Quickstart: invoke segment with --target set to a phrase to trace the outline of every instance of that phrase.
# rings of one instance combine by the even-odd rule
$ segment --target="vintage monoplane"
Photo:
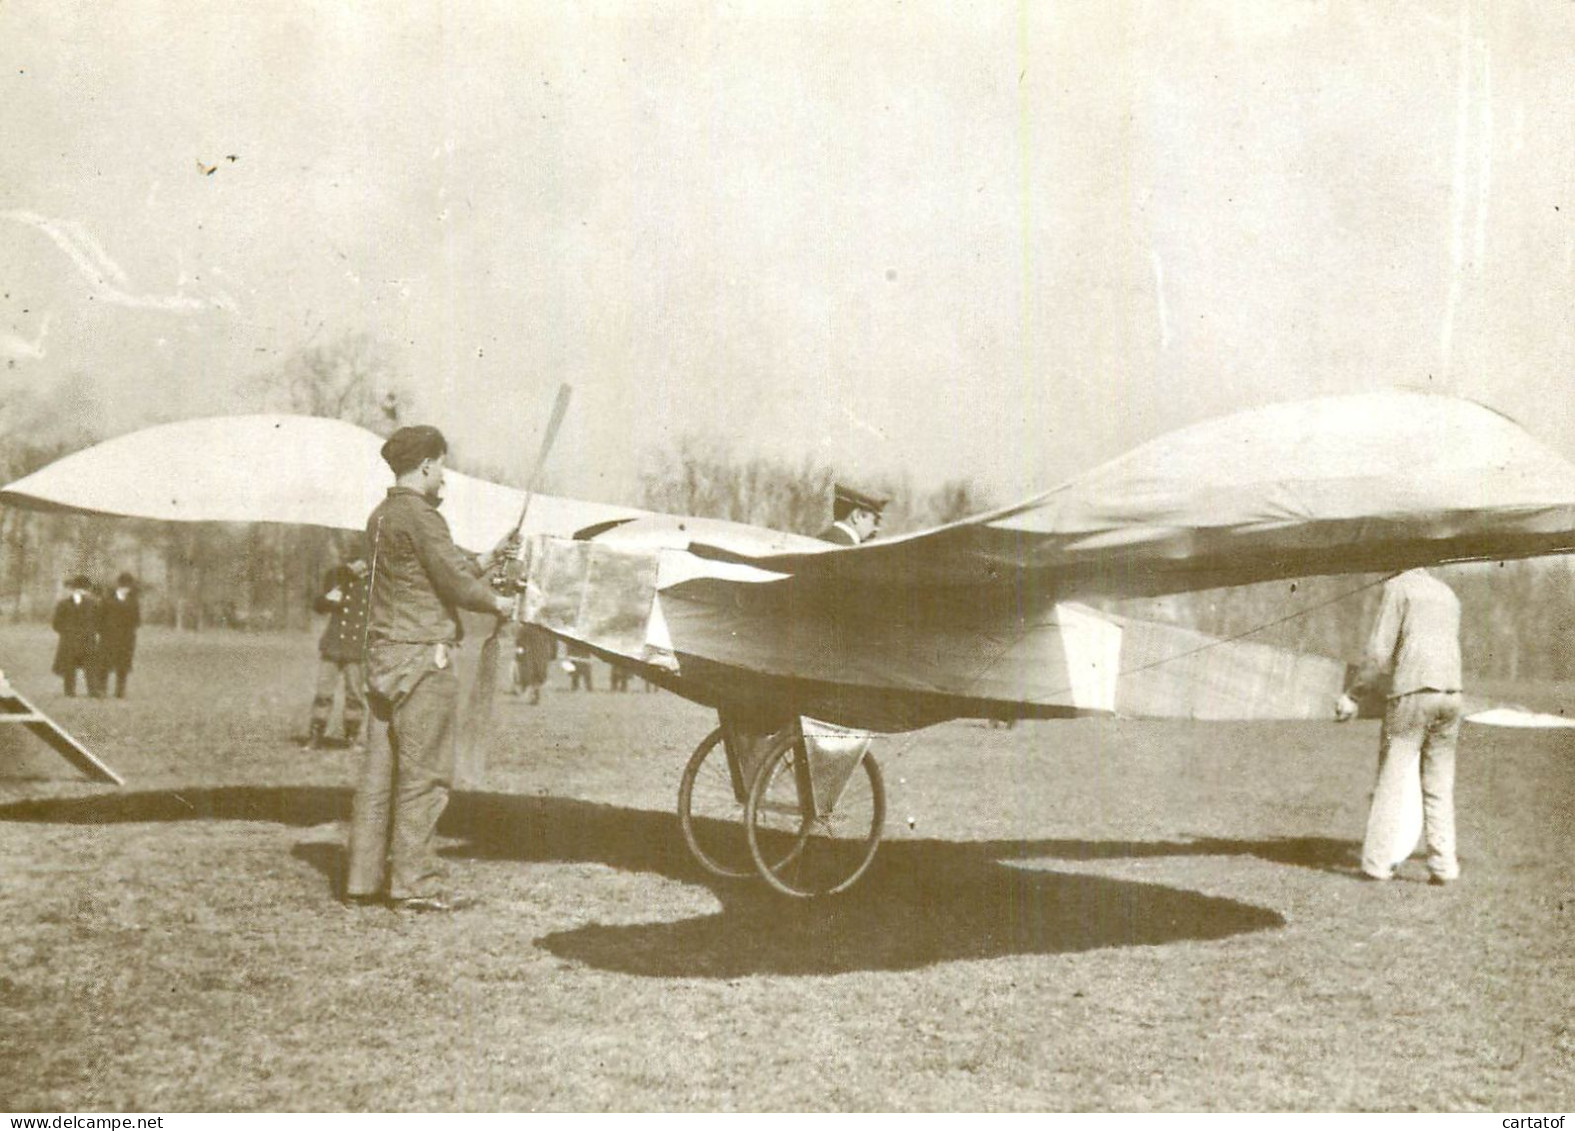
[[[517,615],[718,713],[720,725],[696,747],[681,777],[678,815],[698,861],[718,875],[757,873],[783,892],[807,896],[846,889],[868,867],[882,837],[886,796],[867,735],[912,730],[952,718],[1043,719],[1087,715],[1203,719],[1329,718],[1347,676],[1344,662],[1109,612],[1092,604],[1313,575],[1386,572],[1429,564],[1524,557],[1575,550],[1575,468],[1497,412],[1465,400],[1419,393],[1381,392],[1272,405],[1178,430],[1023,502],[936,528],[849,548],[741,524],[536,496],[524,520],[526,580]],[[0,490],[0,504],[177,521],[284,522],[358,531],[390,482],[376,435],[340,421],[290,416],[239,416],[186,421],[137,431],[65,458]],[[489,547],[521,508],[521,491],[451,473],[443,509],[461,546]]]

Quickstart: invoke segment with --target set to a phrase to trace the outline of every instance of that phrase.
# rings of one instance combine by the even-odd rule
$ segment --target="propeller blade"
[[[514,624],[513,618],[499,616],[482,646],[468,705],[469,720],[466,764],[478,785],[485,766],[486,751],[491,742],[493,717],[504,635]],[[557,392],[542,443],[526,482],[525,495],[514,531],[517,536],[522,531],[533,496],[571,399],[572,387],[562,383]],[[509,562],[512,569],[517,569],[520,560],[517,556]]]

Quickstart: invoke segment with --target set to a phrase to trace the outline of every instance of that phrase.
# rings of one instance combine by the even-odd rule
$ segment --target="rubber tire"
[[[728,852],[723,860],[714,843],[709,854],[702,846],[701,841],[714,842],[725,838],[713,835],[697,836],[692,808],[695,785],[707,760],[716,752],[721,755],[724,777],[726,773],[726,748],[722,740],[722,729],[718,726],[697,745],[683,772],[678,795],[678,813],[684,838],[693,856],[700,865],[712,874],[726,878],[741,878],[754,873],[755,867],[749,851],[743,823],[746,806],[740,804],[737,818],[739,839],[736,853]],[[717,763],[713,763],[710,776],[715,776]],[[719,818],[703,816],[702,820],[713,821]]]
[[[868,779],[873,810],[870,829],[865,837],[863,850],[857,850],[845,873],[841,870],[815,885],[801,884],[792,865],[815,847],[808,820],[800,825],[797,843],[775,864],[770,863],[762,849],[757,829],[762,810],[762,801],[780,765],[800,750],[801,736],[796,726],[788,728],[776,739],[770,752],[762,764],[751,787],[745,815],[749,846],[757,872],[777,891],[796,898],[810,898],[835,894],[847,890],[867,871],[877,852],[884,828],[885,802],[883,777],[874,756],[867,750],[860,762]]]

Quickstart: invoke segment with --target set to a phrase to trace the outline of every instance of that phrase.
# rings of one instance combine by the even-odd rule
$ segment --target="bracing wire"
[[[1198,646],[1136,666],[1119,670],[1116,679],[1155,669],[1227,644],[1234,643],[1344,601],[1385,583],[1402,571],[1395,571],[1293,612],[1223,637],[1211,637]],[[1008,635],[1004,644],[996,650],[965,684],[960,695],[965,696],[982,681],[1010,650],[1034,630],[1055,624],[1055,620],[1045,619],[1026,624]],[[920,732],[915,732],[888,758],[894,764],[914,747]],[[1497,559],[1484,557],[1451,559],[1435,564],[1444,565]],[[1052,697],[1071,691],[1070,685],[1054,689],[1040,699]]]
[[[1237,642],[1344,601],[1383,584],[1404,571],[1396,570],[1306,607],[1227,636],[1210,638],[1198,646],[1133,667],[1118,670],[1116,679],[1155,669],[1224,645]],[[1038,620],[1022,626],[1008,635],[1004,643],[992,653],[965,684],[960,694],[964,697],[983,680],[1005,655],[1032,631],[1055,624],[1054,620]],[[1429,561],[1428,566],[1446,566],[1508,560],[1497,555],[1474,554]],[[904,756],[915,744],[919,732],[915,732],[889,759],[894,762]],[[1540,551],[1536,556],[1549,556],[1564,553],[1575,553],[1575,545]],[[1072,689],[1068,686],[1052,690],[1040,700],[1066,693]]]

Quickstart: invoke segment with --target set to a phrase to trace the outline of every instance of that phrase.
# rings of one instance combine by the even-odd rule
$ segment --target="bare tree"
[[[19,617],[49,608],[62,568],[93,573],[105,558],[109,532],[102,521],[68,515],[36,514],[8,508],[0,512],[0,591],[9,597],[13,616]],[[101,438],[103,409],[95,385],[85,374],[72,374],[43,393],[22,384],[6,388],[0,396],[0,482],[11,482]]]
[[[294,413],[345,420],[386,437],[399,427],[408,397],[406,379],[386,349],[370,335],[353,332],[322,345],[303,347],[274,369],[258,374],[250,383],[249,398],[258,410]],[[226,619],[281,628],[311,624],[311,603],[321,576],[351,540],[320,529],[273,527],[254,531],[244,542],[248,565],[243,582],[246,594]]]
[[[406,381],[387,351],[370,335],[354,332],[323,345],[303,347],[277,368],[257,375],[251,383],[250,396],[259,409],[347,420],[386,437],[400,426],[402,407],[408,400]]]
[[[942,525],[968,518],[992,509],[993,505],[988,495],[977,486],[973,481],[961,478],[948,480],[924,498],[921,513],[928,525]]]
[[[827,525],[833,480],[831,470],[807,460],[798,467],[761,457],[739,458],[727,446],[690,437],[682,440],[676,452],[661,453],[641,478],[642,505],[661,511],[748,523],[789,532],[814,534]]]

